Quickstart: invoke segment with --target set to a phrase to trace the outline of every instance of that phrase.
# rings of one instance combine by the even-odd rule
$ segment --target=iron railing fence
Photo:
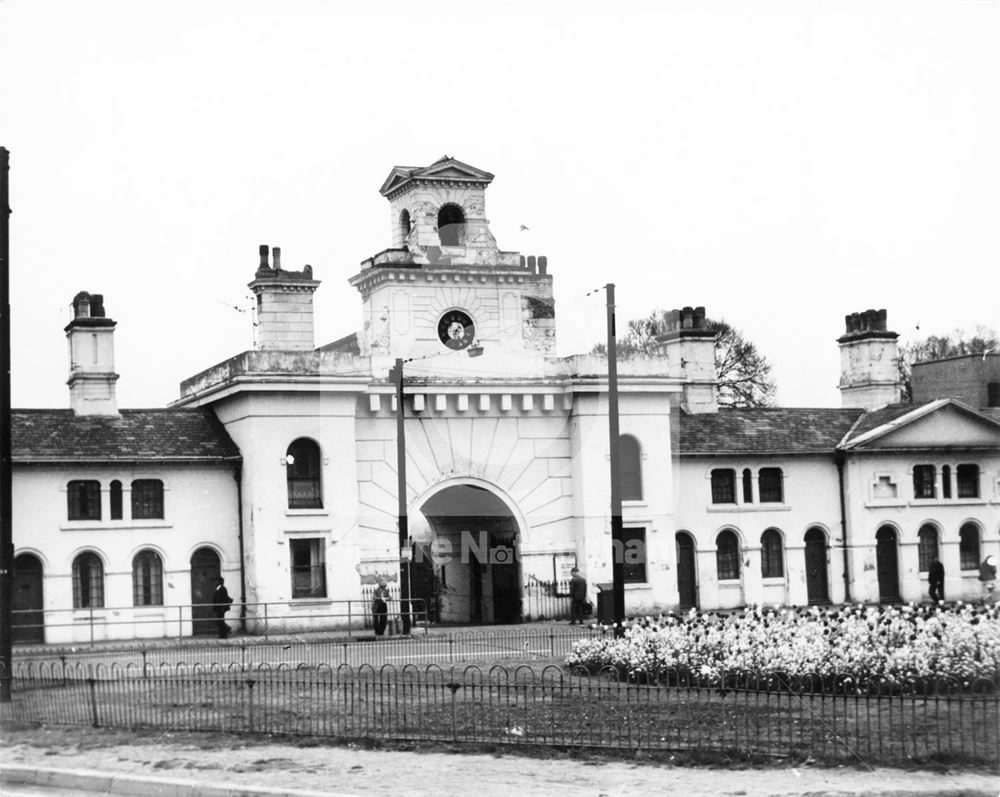
[[[450,632],[438,630],[405,636],[388,636],[377,639],[354,639],[346,636],[290,635],[270,640],[248,637],[225,640],[186,640],[182,646],[170,641],[125,642],[91,647],[56,646],[28,651],[14,648],[13,677],[28,680],[89,667],[88,673],[98,678],[113,677],[122,670],[134,667],[148,673],[165,666],[208,666],[250,668],[287,666],[392,665],[470,662],[489,662],[505,660],[536,661],[565,658],[577,641],[614,634],[607,626],[553,626],[546,627],[511,627]]]
[[[165,606],[109,606],[66,609],[12,610],[13,639],[18,643],[92,644],[109,641],[126,641],[136,639],[179,639],[193,637],[214,637],[217,631],[217,621],[212,612],[213,604],[180,604]],[[249,634],[266,638],[276,634],[325,630],[353,633],[373,628],[370,596],[359,600],[326,600],[234,603],[224,619],[232,629],[245,624]],[[421,598],[410,598],[411,624],[418,626],[425,625],[427,615],[426,604]],[[400,602],[395,592],[388,602],[389,628],[399,628]],[[242,606],[246,607],[245,617],[241,617]]]
[[[0,705],[0,717],[21,722],[240,733],[266,733],[354,740],[386,740],[602,748],[618,750],[711,752],[742,757],[790,756],[825,761],[886,764],[922,761],[954,761],[990,765],[1000,764],[1000,698],[992,680],[965,684],[956,679],[939,679],[908,695],[890,688],[846,689],[847,679],[833,679],[826,688],[820,677],[773,681],[762,675],[726,674],[698,679],[682,672],[658,672],[655,683],[632,683],[610,668],[593,675],[567,672],[558,666],[515,666],[287,666],[246,668],[214,665],[163,666],[149,674],[136,667],[119,668],[99,679],[84,666],[14,678],[13,702]]]

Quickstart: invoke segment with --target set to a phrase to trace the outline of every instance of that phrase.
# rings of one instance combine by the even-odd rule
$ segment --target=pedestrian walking
[[[586,580],[580,573],[578,568],[574,567],[571,571],[570,589],[571,607],[571,617],[570,624],[583,623],[585,614],[584,608],[587,597],[587,584]]]
[[[374,629],[376,637],[380,637],[384,634],[387,624],[388,608],[388,602],[390,595],[385,578],[379,578],[376,588],[373,593],[372,606],[372,612]]]
[[[229,610],[233,601],[228,592],[223,578],[219,576],[216,588],[213,594],[213,610],[217,619],[218,627],[218,635],[219,639],[228,639],[231,629],[225,621],[225,615]]]
[[[983,603],[988,604],[993,603],[996,578],[996,560],[994,556],[990,555],[983,560],[980,566],[980,572],[979,579],[982,583],[983,587]]]
[[[930,599],[936,603],[944,600],[944,583],[945,573],[943,564],[936,558],[930,565],[928,576]]]

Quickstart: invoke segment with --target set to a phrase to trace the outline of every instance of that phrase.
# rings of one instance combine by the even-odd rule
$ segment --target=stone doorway
[[[410,523],[414,538],[414,561],[411,567],[411,596],[422,600],[441,622],[488,624],[507,624],[521,622],[523,614],[522,599],[523,580],[520,559],[520,533],[517,521],[508,505],[492,491],[475,485],[459,484],[440,491],[429,497],[419,509],[426,524]]]

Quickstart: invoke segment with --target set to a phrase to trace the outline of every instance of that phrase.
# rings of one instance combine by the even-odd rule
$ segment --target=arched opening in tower
[[[438,213],[438,229],[441,246],[463,246],[465,242],[465,215],[461,207],[453,203],[449,203],[442,206]]]

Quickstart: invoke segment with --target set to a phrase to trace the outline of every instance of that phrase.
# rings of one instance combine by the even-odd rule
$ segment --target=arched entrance
[[[31,554],[22,554],[15,557],[13,564],[12,631],[11,639],[13,643],[45,643],[43,602],[43,565],[39,558]]]
[[[522,620],[522,577],[519,550],[519,529],[517,520],[506,502],[488,489],[470,484],[457,484],[434,493],[419,508],[427,524],[422,531],[414,523],[414,557],[410,568],[411,596],[422,600],[431,615],[444,622],[496,624],[516,623]]]
[[[884,603],[900,602],[899,584],[897,538],[896,531],[891,527],[883,525],[876,534],[876,565],[879,590],[879,602]]]
[[[808,530],[805,535],[805,557],[807,600],[810,605],[830,603],[828,583],[827,550],[827,538],[822,529],[814,527]]]
[[[216,580],[221,574],[221,566],[218,554],[210,548],[200,548],[191,556],[190,569],[192,616],[192,633],[196,636],[217,636],[219,627],[210,604],[216,584]]]
[[[697,590],[695,544],[693,537],[689,533],[681,531],[675,535],[677,550],[677,578],[680,608],[684,610],[697,607]]]

